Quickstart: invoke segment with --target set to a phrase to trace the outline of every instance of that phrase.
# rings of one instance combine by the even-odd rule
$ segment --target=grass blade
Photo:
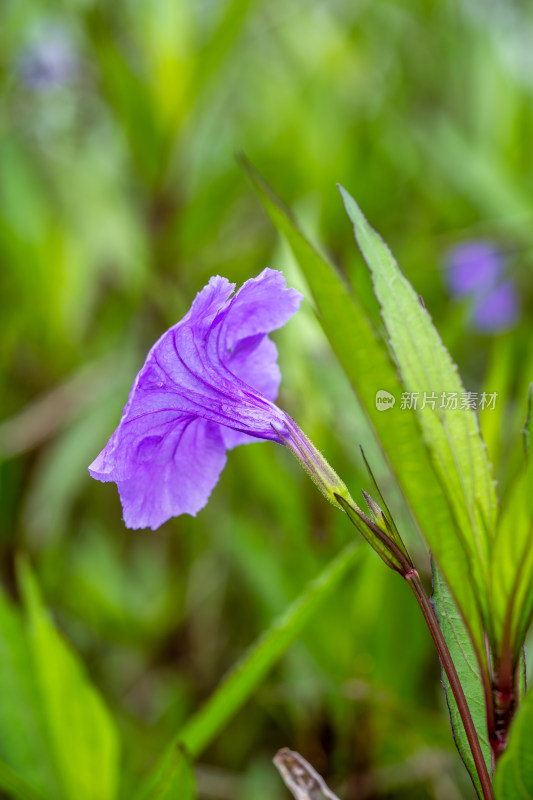
[[[99,695],[89,682],[80,663],[53,626],[43,606],[38,586],[28,567],[23,565],[20,569],[20,582],[29,622],[27,635],[33,666],[39,685],[39,701],[45,721],[50,745],[62,791],[61,796],[67,798],[75,797],[79,800],[113,800],[117,796],[119,773],[118,737],[112,720]]]
[[[292,605],[274,621],[272,625],[233,669],[208,701],[184,726],[173,739],[166,752],[149,775],[136,800],[154,800],[159,797],[160,786],[171,781],[174,774],[180,769],[184,751],[193,759],[197,758],[220,732],[244,703],[309,622],[322,604],[332,593],[349,570],[354,568],[365,551],[359,547],[359,542],[351,542],[324,570]]]

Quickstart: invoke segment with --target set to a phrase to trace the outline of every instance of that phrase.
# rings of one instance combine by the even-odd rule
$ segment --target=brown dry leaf
[[[286,785],[296,800],[340,800],[337,796],[329,789],[321,777],[307,761],[298,753],[287,748],[282,748],[274,757],[273,761]]]

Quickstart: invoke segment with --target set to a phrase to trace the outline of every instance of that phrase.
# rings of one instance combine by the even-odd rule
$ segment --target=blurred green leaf
[[[105,9],[100,4],[95,4],[88,9],[86,22],[87,30],[92,40],[95,61],[100,67],[104,92],[108,96],[111,110],[116,116],[122,132],[126,135],[138,178],[146,188],[153,188],[158,180],[165,152],[164,139],[159,120],[155,99],[151,92],[150,84],[143,74],[138,64],[132,65],[131,53],[126,53],[119,36],[117,36],[112,23],[107,17]]]
[[[15,772],[4,762],[0,761],[0,788],[10,793],[11,797],[17,798],[17,800],[46,800],[44,795],[34,789],[31,785],[27,783],[25,779]]]
[[[152,800],[187,800],[192,800],[196,797],[194,773],[189,759],[180,745],[176,745],[176,749],[170,762],[171,768],[160,774],[158,774],[156,783],[154,787],[145,786],[139,797],[148,797]],[[146,790],[149,794],[143,794]]]
[[[476,729],[489,774],[491,770],[491,752],[488,739],[485,700],[482,678],[475,652],[463,619],[438,567],[433,564],[433,592],[432,601],[439,624],[447,644],[467,700],[474,725]],[[463,761],[471,777],[479,797],[484,797],[471,751],[457,705],[445,672],[442,669],[442,677],[455,743]]]
[[[429,130],[417,132],[419,142],[431,156],[431,162],[442,170],[448,180],[455,184],[462,194],[472,200],[482,211],[483,217],[501,219],[505,226],[515,235],[529,243],[531,235],[531,199],[529,189],[522,175],[513,175],[505,161],[494,157],[494,153],[488,147],[480,146],[479,140],[465,136],[463,131],[450,124],[449,119],[439,116]],[[450,163],[455,166],[450,170]]]
[[[27,566],[20,567],[20,581],[28,617],[27,642],[32,668],[36,676],[39,708],[43,718],[58,780],[61,788],[59,795],[67,800],[113,800],[117,794],[119,775],[119,744],[115,726],[99,695],[89,682],[80,662],[54,628],[44,608],[37,583]]]
[[[209,79],[216,71],[224,61],[225,57],[241,31],[254,0],[229,0],[222,9],[221,16],[214,29],[210,33],[209,40],[204,46],[201,57],[197,60],[197,71],[194,84],[195,96],[200,93]]]
[[[139,794],[138,800],[154,800],[159,797],[160,787],[168,784],[182,767],[182,747],[193,759],[199,756],[224,727],[262,681],[268,672],[287,650],[324,601],[334,590],[349,570],[356,566],[361,557],[359,542],[351,542],[323,571],[306,589],[271,625],[230,673],[206,703],[185,725],[174,738],[163,757],[156,765],[148,777]]]
[[[38,586],[28,567],[23,565],[20,570],[20,582],[24,595],[28,621],[24,620],[19,612],[0,594],[0,690],[3,698],[0,713],[0,785],[22,800],[38,798],[112,800],[116,797],[118,784],[118,739],[113,723],[99,696],[89,683],[77,658],[56,631],[43,608]]]
[[[29,789],[44,797],[60,797],[58,780],[41,705],[37,671],[34,667],[21,613],[7,599],[2,592],[0,596],[0,693],[2,700],[0,711],[0,754],[3,764],[0,773],[0,785],[18,798],[30,797]],[[17,788],[17,783],[26,784],[29,788]]]

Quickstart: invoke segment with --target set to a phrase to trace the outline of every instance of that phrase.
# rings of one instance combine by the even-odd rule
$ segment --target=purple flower
[[[19,73],[22,80],[28,87],[36,91],[55,89],[71,80],[75,73],[77,65],[76,58],[70,40],[62,29],[50,29],[24,51],[20,60]]]
[[[459,297],[484,291],[495,286],[503,271],[504,265],[502,256],[498,249],[488,242],[484,241],[470,241],[457,246],[447,253],[447,278],[450,290],[452,294]]]
[[[520,312],[520,304],[514,283],[510,280],[504,280],[504,272],[505,264],[503,255],[494,245],[485,241],[471,241],[459,245],[449,252],[447,258],[447,279],[451,293],[458,298],[468,296],[472,298],[471,325],[482,333],[495,333],[510,328],[518,319]]]
[[[231,297],[236,286],[216,275],[197,295],[188,313],[155,343],[134,382],[119,425],[106,446],[89,468],[90,474],[99,481],[116,481],[121,498],[126,526],[133,528],[150,527],[154,529],[173,516],[186,513],[194,516],[205,504],[225,464],[227,450],[258,438],[282,442],[291,438],[291,420],[272,401],[276,398],[281,377],[277,362],[277,350],[267,333],[284,325],[299,307],[302,297],[296,290],[287,288],[281,272],[265,269],[258,277],[248,281]]]
[[[476,299],[471,320],[475,327],[481,331],[491,333],[508,329],[514,325],[519,317],[520,309],[518,295],[513,282],[508,280],[480,296]]]

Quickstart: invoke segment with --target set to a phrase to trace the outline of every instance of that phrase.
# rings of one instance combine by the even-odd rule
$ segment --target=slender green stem
[[[412,570],[404,576],[411,587],[423,614],[437,649],[441,663],[449,681],[464,727],[479,778],[485,800],[494,800],[492,784],[482,752],[479,740],[461,683],[447,645],[433,610],[428,596],[416,570]]]

